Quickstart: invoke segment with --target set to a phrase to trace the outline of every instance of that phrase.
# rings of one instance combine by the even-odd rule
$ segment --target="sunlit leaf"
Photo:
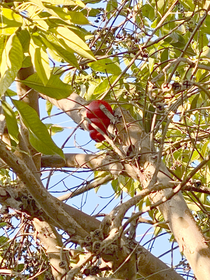
[[[45,124],[51,136],[55,135],[56,133],[61,132],[65,129],[64,128],[58,125],[52,124]]]
[[[119,76],[112,76],[110,77],[105,79],[100,83],[99,84],[94,90],[93,95],[98,96],[106,91],[110,86],[117,78]]]
[[[117,75],[121,74],[121,70],[120,65],[112,60],[107,58],[107,59],[98,60],[94,62],[89,63],[88,65],[93,69],[96,71],[106,73]]]
[[[183,0],[185,1],[182,0],[180,1],[179,1],[182,6],[183,4],[183,7],[185,7],[187,11],[194,11],[195,7],[195,3],[193,1],[189,0]]]
[[[196,108],[197,107],[197,103],[199,96],[199,94],[197,94],[193,99],[191,103],[191,110]]]
[[[41,122],[37,113],[32,107],[28,105],[24,102],[19,100],[12,100],[13,103],[19,112],[24,123],[28,129],[30,134],[29,135],[29,139],[32,146],[38,151],[44,154],[50,155],[54,155],[56,154],[62,156],[60,157],[64,157],[62,150],[59,148],[57,146],[53,141],[49,134],[46,126]]]
[[[89,24],[89,22],[87,18],[86,18],[82,12],[72,11],[70,11],[67,9],[66,8],[62,9],[59,7],[52,6],[51,8],[60,18],[64,20],[68,20],[69,22],[73,24],[77,24],[84,25]]]
[[[0,35],[0,44],[1,48],[0,49],[0,66],[1,64],[2,58],[2,54],[4,50],[7,40],[7,36],[6,35],[2,35],[1,37]]]
[[[57,31],[57,36],[62,45],[63,45],[67,44],[73,51],[77,53],[83,57],[93,60],[95,60],[95,58],[93,54],[85,42],[77,35],[69,29],[64,27],[58,27],[56,31]]]
[[[169,43],[173,46],[179,48],[181,48],[185,46],[185,41],[184,37],[177,33],[173,32],[173,33],[169,35],[169,36],[164,39],[164,41]]]
[[[21,26],[23,21],[21,16],[13,11],[12,9],[4,8],[0,7],[1,18],[0,33],[6,35],[10,35],[14,34],[15,31]]]
[[[87,4],[88,3],[94,4],[97,3],[101,2],[101,0],[83,0],[83,2]]]
[[[142,6],[141,11],[143,16],[146,17],[152,21],[155,19],[155,14],[154,9],[151,5],[147,4],[146,4]]]
[[[150,74],[152,72],[154,67],[155,59],[151,57],[149,57],[149,68]]]
[[[28,51],[30,40],[30,34],[28,30],[26,29],[22,29],[17,32],[17,36],[22,46],[23,52],[24,52],[28,53]]]
[[[199,159],[200,157],[200,156],[197,150],[194,150],[194,151],[191,157],[192,162]]]
[[[53,106],[53,104],[51,102],[47,101],[46,102],[46,109],[48,116],[50,116]]]
[[[117,0],[108,0],[107,2],[106,9],[107,13],[107,17],[110,18],[112,12],[116,11],[117,7],[118,7],[118,3]]]
[[[56,5],[68,5],[77,6],[77,5],[81,7],[85,7],[84,3],[82,1],[78,0],[44,0],[46,1],[42,1],[44,2]]]
[[[201,155],[203,156],[204,159],[208,154],[208,150],[209,142],[207,141],[204,143],[203,143],[201,151]]]
[[[14,91],[10,89],[7,89],[6,94],[8,96],[12,97],[17,95],[18,94]]]
[[[51,70],[50,68],[48,55],[46,51],[47,50],[44,50],[42,46],[39,45],[35,42],[38,40],[34,40],[32,36],[30,43],[29,50],[31,57],[32,62],[35,67],[37,73],[43,84],[46,85],[51,75]]]
[[[70,48],[64,48],[54,35],[50,34],[45,36],[44,37],[43,35],[42,40],[50,52],[50,53],[55,60],[62,62],[62,60],[69,63],[73,66],[77,68],[79,68],[79,66],[76,58],[73,52]],[[55,58],[54,56],[55,54]]]
[[[22,65],[23,57],[23,53],[22,46],[16,34],[12,34],[9,38],[2,54],[1,70],[0,89],[0,94],[2,95],[8,88],[14,80],[17,75],[18,72]]]
[[[162,10],[162,9],[165,5],[165,0],[158,0],[157,3],[158,10]]]
[[[64,83],[60,80],[59,76],[55,75],[51,75],[51,76],[46,86],[43,84],[37,73],[34,73],[34,74],[30,76],[27,79],[20,81],[29,87],[35,89],[35,90],[48,96],[56,99],[60,99],[68,97],[72,92],[72,87],[69,85]]]

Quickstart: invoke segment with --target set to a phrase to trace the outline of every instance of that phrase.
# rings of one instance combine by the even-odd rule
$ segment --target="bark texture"
[[[57,232],[55,228],[52,224],[48,224],[46,218],[42,221],[34,218],[33,223],[36,230],[36,233],[43,246],[45,247],[49,260],[51,267],[52,274],[55,280],[59,280],[64,279],[64,275],[66,275],[69,270],[69,261],[67,257],[66,253],[60,252],[58,246],[62,247],[62,241],[61,237]],[[17,149],[15,153],[23,162],[29,169],[25,168],[26,174],[28,170],[31,174],[31,177],[36,180],[39,185],[42,186],[40,178],[41,158],[41,154],[37,152],[34,148],[30,143],[29,138],[29,133],[27,128],[22,120],[20,119],[19,149]],[[39,97],[38,93],[35,90],[31,89],[20,82],[17,82],[17,92],[20,100],[21,100],[27,104],[35,110],[39,117],[39,105],[38,101]],[[32,217],[36,217],[35,213],[36,211],[44,213],[39,205],[37,204],[38,207],[34,207],[35,205],[35,201],[31,204],[30,196],[26,196],[27,190],[24,192],[24,196],[26,199],[23,203],[18,205],[23,211],[23,206],[30,209],[28,213],[29,213],[31,209],[33,213]],[[21,68],[18,73],[17,77],[19,80],[23,80],[34,73],[34,68],[31,66],[27,68]],[[25,180],[20,180],[21,193],[25,188]],[[63,262],[62,267],[60,264]]]
[[[199,280],[210,279],[210,268],[209,264],[210,251],[209,247],[205,239],[193,218],[180,191],[176,195],[173,189],[175,188],[170,175],[166,168],[160,159],[161,155],[156,152],[149,138],[137,122],[130,116],[128,112],[119,108],[115,113],[117,134],[121,146],[126,148],[118,155],[121,156],[121,164],[123,164],[123,170],[128,176],[140,181],[143,187],[151,189],[154,185],[158,185],[163,188],[172,188],[165,190],[161,190],[150,196],[152,202],[156,203],[157,205],[164,202],[159,208],[174,235],[174,236],[180,247],[180,251],[184,253],[190,264],[196,276]],[[84,123],[84,110],[83,106],[85,103],[80,97],[75,94],[69,97],[66,101],[62,100],[56,101],[50,98],[46,97],[51,102],[63,110],[68,111],[68,115],[77,123]],[[126,160],[126,153],[129,149],[130,146],[130,152],[129,156],[133,155],[133,160]],[[74,110],[67,110],[68,106],[70,108],[74,107]],[[78,109],[76,114],[76,108]]]
[[[60,252],[55,246],[53,250],[53,244],[60,244],[58,238],[58,241],[50,233],[52,230],[49,224],[56,225],[54,219],[52,219],[39,209],[35,201],[32,200],[27,193],[27,189],[17,185],[15,186],[9,186],[4,187],[0,187],[0,203],[5,206],[11,207],[14,209],[25,212],[31,216],[35,217],[36,225],[38,236],[43,243],[46,248],[47,252],[51,250],[60,254]],[[167,279],[176,280],[184,279],[172,269],[148,251],[143,247],[135,243],[126,242],[128,243],[123,245],[125,246],[124,255],[121,250],[119,253],[122,259],[118,258],[121,263],[129,256],[129,253],[135,249],[136,251],[136,262],[138,273],[145,277],[150,276],[150,280],[169,280]],[[100,228],[101,222],[93,217],[90,216],[68,205],[63,203],[63,206],[66,212],[70,216],[77,221],[78,224],[86,231],[88,236],[96,230],[96,231]],[[59,258],[53,255],[52,259],[54,264],[54,260],[58,265],[59,261]],[[111,256],[111,260],[113,259],[116,267],[119,265],[117,261],[116,257]],[[49,235],[51,239],[49,243],[47,236]],[[122,272],[124,275],[124,267]],[[127,251],[126,247],[130,249]],[[79,232],[76,233],[79,235]],[[124,279],[123,277],[120,279]]]
[[[155,152],[151,150],[150,144],[146,135],[139,126],[126,111],[118,110],[115,115],[117,122],[115,126],[118,142],[107,139],[113,147],[114,152],[104,155],[66,155],[66,161],[57,158],[56,160],[59,167],[66,166],[72,166],[78,168],[89,168],[97,170],[100,164],[100,170],[106,170],[111,172],[113,177],[122,173],[140,181],[145,188],[139,196],[133,198],[125,205],[120,208],[113,211],[108,218],[111,222],[104,220],[102,223],[86,214],[81,212],[51,196],[43,186],[38,176],[30,171],[26,164],[9,150],[1,140],[0,143],[0,149],[1,157],[6,164],[11,167],[24,184],[20,184],[21,191],[12,196],[9,191],[0,188],[1,193],[0,197],[3,202],[9,206],[11,203],[23,210],[26,204],[26,212],[46,222],[64,230],[71,236],[72,241],[77,242],[86,242],[86,246],[95,254],[100,253],[106,261],[111,261],[115,278],[125,279],[125,274],[129,275],[129,279],[136,279],[134,265],[140,274],[152,280],[164,279],[181,280],[183,278],[151,254],[141,246],[131,240],[124,238],[120,241],[121,233],[121,225],[123,216],[130,207],[138,202],[142,198],[150,193],[154,184],[159,181],[162,186],[172,187],[171,180],[160,168],[157,173],[157,179],[151,184],[153,175],[156,170],[157,157]],[[86,123],[84,117],[84,107],[85,101],[76,94],[72,94],[68,99],[56,101],[46,97],[71,117],[84,128],[86,128]],[[25,188],[32,196],[34,200],[33,207],[28,204],[17,199]],[[165,192],[161,190],[157,199],[157,191],[152,198],[154,202],[161,204],[165,197]],[[98,229],[104,236],[100,242],[100,249],[96,248]],[[44,157],[42,161],[42,166],[47,166],[51,164],[51,157]],[[196,225],[189,213],[186,213],[187,219],[189,216],[194,227]],[[171,213],[166,219],[173,219],[175,213]],[[182,207],[185,203],[184,200],[178,201]],[[118,241],[122,244],[116,247],[115,242]],[[168,205],[164,203],[166,210],[168,214]],[[85,241],[88,236],[89,244]],[[44,227],[38,232],[43,232]],[[45,239],[43,234],[40,238]],[[169,220],[169,226],[172,226]],[[58,258],[56,262],[58,266]]]

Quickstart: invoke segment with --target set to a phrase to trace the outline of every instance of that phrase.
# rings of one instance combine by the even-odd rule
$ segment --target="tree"
[[[9,279],[138,279],[192,279],[206,280],[210,278],[209,217],[209,118],[209,55],[208,38],[210,26],[209,1],[115,1],[85,0],[25,1],[15,2],[6,0],[1,2],[1,78],[0,82],[1,102],[1,138],[0,143],[1,171],[0,201],[2,205],[1,214],[1,260],[0,279]],[[82,196],[92,189],[99,190],[110,181],[116,197],[120,197],[120,203],[110,211],[95,217],[69,205],[74,196]],[[136,234],[143,223],[154,226],[154,240],[166,232],[172,245],[171,253],[173,257],[173,244],[177,242],[183,260],[175,267],[167,265],[143,246]],[[90,126],[106,140],[96,143],[97,153],[81,147],[82,152],[70,153],[67,144],[80,129],[88,132]],[[112,105],[113,115],[102,104],[98,107],[111,123],[106,131],[100,119],[95,122],[87,117],[88,105],[92,100],[103,100]],[[58,114],[54,107],[58,108],[63,120],[71,118],[76,125],[69,135],[69,129],[58,125],[56,121],[50,124],[46,120]],[[75,175],[83,180],[79,186],[69,186],[65,179]],[[52,138],[55,133],[62,135],[63,142],[56,145]],[[61,178],[57,189],[53,182],[55,172]],[[82,177],[87,171],[94,176],[89,179]],[[12,90],[15,81],[17,90]],[[177,272],[181,266],[182,272]]]

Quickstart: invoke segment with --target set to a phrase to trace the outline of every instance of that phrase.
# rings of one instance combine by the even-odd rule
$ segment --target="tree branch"
[[[0,188],[0,203],[9,207],[19,210],[24,211],[33,217],[35,216],[40,220],[44,220],[55,225],[55,222],[49,217],[45,215],[37,209],[36,202],[31,200],[31,198],[27,199],[27,193],[26,189],[16,186],[4,186]],[[150,280],[183,280],[183,278],[172,269],[171,269],[164,263],[145,249],[142,246],[138,245],[136,255],[137,253],[137,259],[138,271],[141,275],[146,276],[154,274],[152,273],[158,273],[153,277],[150,276]],[[100,227],[101,222],[94,218],[66,204],[63,204],[65,211],[72,217],[77,220],[78,224],[86,230],[89,234]],[[117,266],[116,259],[113,260]],[[31,201],[27,203],[28,199]],[[123,258],[122,252],[120,254]]]
[[[63,277],[69,270],[69,259],[68,257],[69,253],[67,252],[61,252],[59,248],[62,247],[62,241],[60,236],[57,232],[54,227],[50,226],[47,222],[41,221],[35,218],[34,217],[33,222],[33,223],[36,229],[36,232],[37,236],[41,242],[44,246],[49,259],[54,279],[56,280],[60,280],[64,279]]]
[[[46,167],[59,168],[63,167],[82,168],[88,168],[92,170],[99,170],[108,171],[112,174],[114,175],[118,175],[123,172],[124,168],[122,164],[119,162],[119,158],[112,154],[113,153],[91,154],[75,154],[71,153],[73,154],[65,154],[65,160],[64,160],[57,156],[42,156],[41,163],[42,168]]]
[[[73,218],[67,214],[63,206],[62,202],[50,195],[48,192],[41,184],[38,180],[27,167],[23,161],[21,160],[10,151],[2,140],[0,140],[0,155],[3,160],[10,166],[19,177],[35,200],[40,209],[41,209],[53,220],[56,225],[65,230],[69,235],[73,237],[77,233],[80,237],[84,237],[88,234],[83,228],[79,226]]]

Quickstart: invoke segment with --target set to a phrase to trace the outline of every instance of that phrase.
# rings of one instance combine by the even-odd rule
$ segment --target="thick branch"
[[[150,275],[150,280],[183,280],[183,278],[172,269],[170,268],[164,263],[145,249],[142,246],[138,245],[136,255],[137,253],[137,262],[138,270],[141,275],[146,277],[146,276]],[[36,203],[30,197],[29,200],[31,200],[27,203],[27,191],[17,186],[5,186],[0,188],[0,203],[18,210],[24,211],[33,217],[46,221],[55,225],[54,220],[47,216],[41,211],[37,208]],[[66,204],[62,204],[65,210],[72,218],[76,220],[81,227],[82,227],[90,234],[91,231],[97,230],[100,226],[101,222],[94,218]],[[120,256],[122,259],[127,257],[127,254],[123,255],[121,250]],[[116,258],[113,260],[117,268]],[[152,277],[151,275],[155,273]]]
[[[110,155],[106,153],[102,154],[65,154],[65,160],[57,156],[43,156],[41,160],[41,166],[44,167],[50,167],[59,168],[63,167],[82,168],[88,168],[92,170],[99,170],[108,171],[112,174],[117,175],[123,172],[123,165],[119,162],[119,158],[113,156],[115,155]]]
[[[180,191],[179,193],[175,195],[168,201],[159,206],[159,208],[164,217],[165,221],[168,221],[171,230],[175,237],[175,238],[179,245],[180,249],[185,255],[198,279],[208,279],[210,276],[210,265],[209,267],[210,250],[205,239],[193,218]],[[141,170],[141,176],[139,176],[139,180],[144,188],[151,188],[155,183],[161,186],[170,188],[173,187],[169,172],[163,163],[159,164],[158,155],[153,153],[155,147],[150,147],[150,141],[140,126],[134,128],[138,130],[138,138],[135,139],[135,135],[132,131],[132,126],[128,126],[135,121],[133,118],[123,111],[123,117],[127,125],[129,134],[130,134],[132,139],[134,134],[134,141],[139,141],[139,151],[140,159],[137,161]],[[150,196],[152,201],[155,203],[166,198],[170,193],[170,189],[166,189],[155,193],[156,194]],[[126,137],[124,133],[123,135],[119,137]],[[131,175],[135,180],[136,177]],[[122,141],[127,141],[127,137],[126,139]]]
[[[69,269],[69,261],[66,257],[66,254],[63,254],[59,251],[58,246],[62,247],[62,241],[61,237],[57,232],[55,228],[52,224],[47,223],[48,218],[44,221],[41,221],[35,218],[33,221],[36,229],[37,235],[40,240],[45,248],[48,256],[51,267],[52,273],[55,280],[59,280],[63,279],[63,275],[67,273]],[[19,135],[19,149],[17,149],[16,154],[19,153],[19,157],[24,161],[26,165],[32,172],[41,185],[40,177],[41,159],[41,154],[37,152],[31,144],[29,140],[29,134],[28,130],[23,121],[20,121],[20,127],[21,135]],[[21,82],[17,82],[17,93],[20,99],[34,109],[39,116],[39,105],[38,101],[39,97],[38,93],[34,90],[28,87]],[[34,73],[33,65],[29,67],[20,69],[17,76],[18,80],[23,80]],[[64,260],[65,264],[63,267],[60,266],[61,260],[60,261],[61,255]],[[29,203],[26,205],[30,205],[30,201]]]
[[[87,103],[84,99],[75,93],[72,93],[68,98],[59,100],[54,99],[42,94],[40,94],[40,96],[47,100],[64,112],[76,122],[74,123],[80,124],[80,127],[84,129],[87,129],[86,122],[83,123],[84,118],[86,109],[85,106]]]
[[[33,221],[33,223],[36,229],[36,232],[37,236],[41,242],[44,246],[49,259],[54,279],[56,280],[60,280],[64,279],[63,276],[67,273],[69,269],[69,265],[68,252],[61,252],[60,248],[62,247],[62,241],[60,235],[56,232],[55,228],[51,226],[47,223],[39,220],[35,218]]]
[[[17,88],[17,92],[20,100],[21,99],[22,100],[34,109],[37,113],[39,116],[39,106],[38,102],[39,96],[37,92],[20,82],[16,82]],[[40,166],[41,154],[36,151],[31,145],[29,142],[28,137],[28,130],[22,122],[21,123],[21,130],[22,136],[27,145],[27,147],[29,150],[38,171],[40,170]],[[33,65],[29,67],[20,69],[17,75],[18,80],[24,80],[28,77],[34,73]]]
[[[34,176],[30,170],[27,167],[24,162],[17,157],[5,146],[4,142],[0,140],[0,153],[1,157],[14,171],[19,177],[33,197],[39,207],[61,228],[63,228],[70,236],[74,236],[76,232],[82,237],[86,237],[87,233],[83,228],[79,226],[73,218],[67,214],[63,207],[63,203],[49,194],[48,192]]]

